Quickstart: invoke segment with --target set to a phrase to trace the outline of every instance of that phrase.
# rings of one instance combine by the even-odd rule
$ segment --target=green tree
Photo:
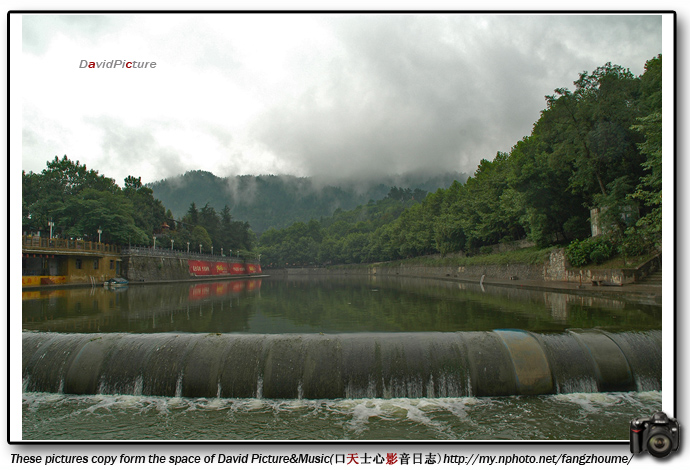
[[[69,237],[98,240],[98,229],[102,230],[101,240],[106,243],[127,244],[149,244],[149,235],[136,225],[132,216],[133,209],[132,205],[123,194],[87,188],[81,191],[78,195],[71,197],[60,214],[59,224],[68,228],[64,234]]]
[[[153,243],[152,235],[160,233],[162,226],[167,220],[165,208],[161,202],[153,197],[153,191],[149,188],[142,185],[140,177],[128,176],[125,180],[125,187],[123,191],[124,195],[131,201],[132,209],[132,216],[136,226],[149,236],[149,244]]]
[[[185,217],[184,216],[185,221],[193,225],[195,225],[199,223],[199,213],[197,208],[195,202],[192,202]]]
[[[189,240],[191,244],[191,251],[199,250],[199,245],[202,245],[201,252],[206,253],[210,253],[212,244],[211,238],[206,230],[203,226],[197,225],[191,231]]]
[[[661,244],[662,226],[662,114],[658,112],[639,119],[639,123],[634,127],[645,136],[645,141],[640,144],[640,150],[648,158],[642,165],[646,173],[641,179],[634,192],[630,195],[631,199],[642,203],[642,217],[637,221],[636,228],[642,238],[642,243],[648,248],[660,248]],[[629,235],[633,236],[635,234],[629,231]]]
[[[639,155],[635,146],[640,137],[630,129],[638,113],[633,105],[639,96],[639,80],[628,69],[608,63],[590,74],[584,71],[575,83],[576,90],[572,92],[564,88],[555,89],[555,95],[547,96],[548,108],[541,118],[555,121],[555,125],[545,126],[542,137],[553,149],[554,156],[571,165],[573,173],[569,180],[570,190],[585,195],[591,205],[594,194],[599,193],[606,196],[608,183],[624,175],[639,175]]]

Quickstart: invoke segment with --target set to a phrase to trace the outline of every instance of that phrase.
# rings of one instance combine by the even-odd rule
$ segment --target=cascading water
[[[71,394],[133,394],[145,396],[294,398],[394,398],[530,395],[580,392],[661,390],[661,335],[660,331],[611,333],[595,330],[574,330],[558,334],[537,334],[515,329],[475,332],[439,333],[397,333],[253,335],[231,334],[130,334],[122,333],[100,334],[23,333],[23,390]]]

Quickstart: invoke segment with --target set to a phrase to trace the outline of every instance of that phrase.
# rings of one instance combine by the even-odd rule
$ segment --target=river
[[[24,291],[22,309],[25,350],[33,340],[37,351],[51,345],[50,363],[41,358],[45,375],[57,375],[64,362],[55,351],[65,342],[87,341],[91,351],[108,357],[112,368],[124,368],[129,363],[142,364],[136,372],[118,372],[104,379],[104,362],[98,362],[94,388],[75,393],[64,387],[70,371],[52,385],[25,373],[22,400],[22,438],[28,440],[439,440],[628,440],[630,419],[650,415],[661,408],[660,379],[654,378],[627,349],[626,356],[636,379],[631,389],[617,390],[602,392],[579,377],[573,389],[557,376],[554,353],[546,353],[555,393],[531,395],[508,393],[504,396],[474,396],[482,388],[503,387],[503,378],[478,384],[475,359],[469,360],[465,369],[451,374],[445,367],[446,354],[483,355],[476,345],[458,353],[455,344],[504,340],[512,355],[517,341],[528,339],[541,347],[565,343],[571,355],[575,344],[599,345],[604,334],[632,350],[639,341],[654,337],[661,329],[661,307],[615,299],[443,281],[362,276],[240,280],[219,282],[137,285],[112,290],[101,288]],[[205,338],[223,342],[221,351],[236,351],[239,342],[260,343],[265,358],[258,375],[247,378],[249,393],[237,393],[239,385],[228,384],[226,353],[201,354],[210,343]],[[169,393],[159,391],[141,370],[160,365],[161,358],[153,359],[162,346],[170,347],[169,362],[176,363],[197,355],[195,365],[170,375]],[[350,382],[331,389],[309,383],[311,370],[301,363],[314,363],[319,376],[349,377]],[[192,376],[204,376],[216,370],[207,393],[190,392]],[[422,377],[419,386],[401,383],[395,367],[425,369],[428,363],[434,371],[410,371],[406,377]],[[353,370],[372,360],[362,384],[352,387]],[[135,349],[116,360],[126,342]],[[518,372],[513,387],[526,387]],[[373,360],[360,351],[371,347]],[[519,371],[517,355],[510,358]],[[238,355],[232,365],[245,359]],[[284,385],[295,379],[295,387]],[[449,385],[451,379],[464,383]]]

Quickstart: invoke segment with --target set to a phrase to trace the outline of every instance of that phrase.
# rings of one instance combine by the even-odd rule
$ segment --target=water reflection
[[[237,332],[269,334],[274,333],[325,333],[435,331],[480,331],[501,328],[513,328],[543,332],[558,332],[570,328],[605,328],[613,330],[641,330],[661,328],[661,308],[623,300],[486,285],[466,284],[445,281],[398,278],[333,277],[275,279],[271,278],[204,283],[190,283],[129,286],[125,289],[109,290],[104,288],[25,291],[22,304],[23,328],[29,330],[64,332],[201,332],[224,333]]]

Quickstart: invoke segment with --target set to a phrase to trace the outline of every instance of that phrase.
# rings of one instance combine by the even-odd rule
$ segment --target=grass
[[[595,269],[626,269],[635,268],[657,256],[657,252],[653,254],[647,254],[631,257],[625,259],[620,255],[612,258],[600,264],[589,264],[576,269],[590,270]]]

